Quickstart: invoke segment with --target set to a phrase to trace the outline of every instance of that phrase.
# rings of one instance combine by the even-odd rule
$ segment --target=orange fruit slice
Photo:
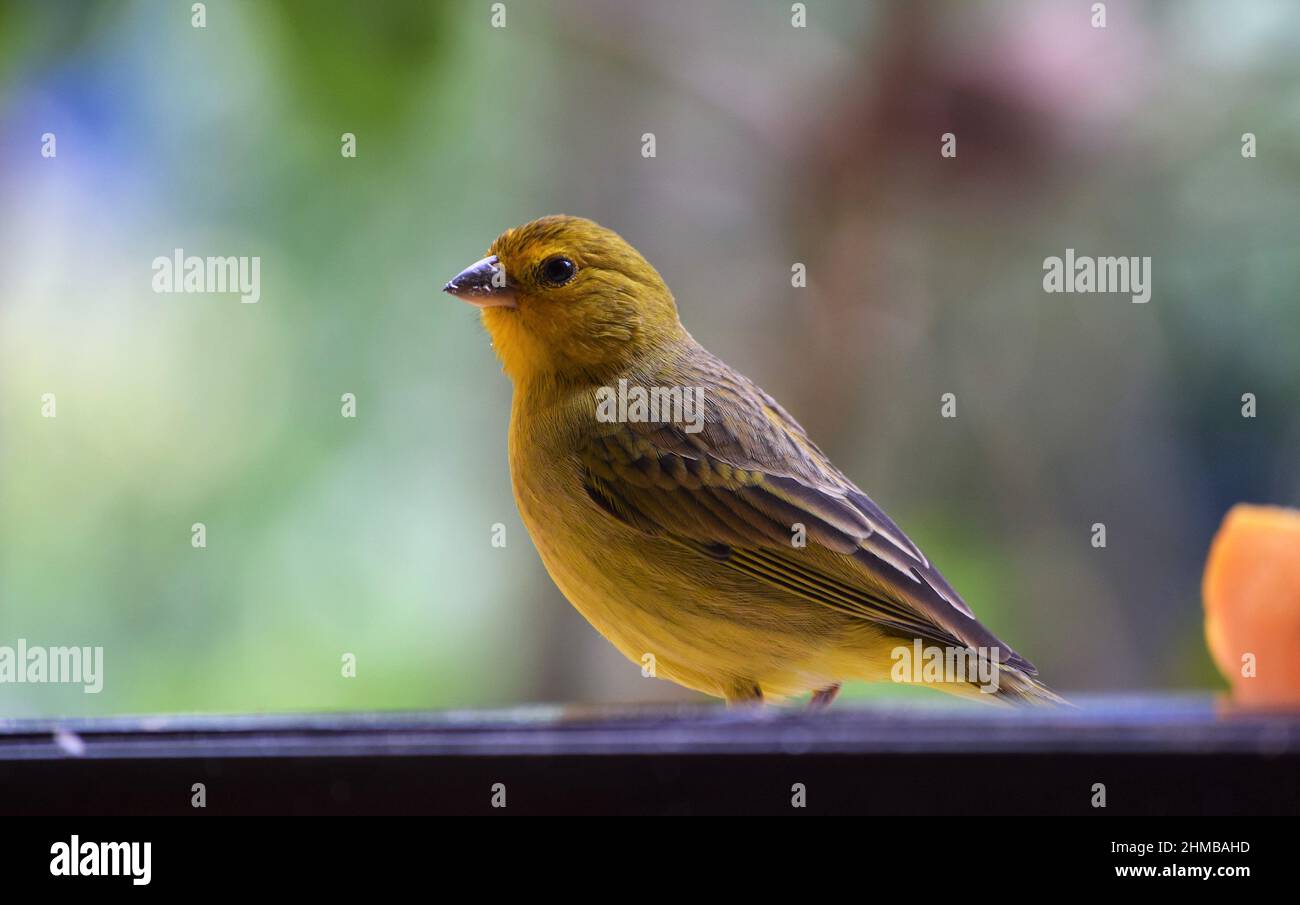
[[[1234,703],[1262,707],[1300,706],[1300,511],[1278,507],[1238,504],[1229,511],[1211,544],[1202,584],[1208,646],[1214,661],[1231,686]]]

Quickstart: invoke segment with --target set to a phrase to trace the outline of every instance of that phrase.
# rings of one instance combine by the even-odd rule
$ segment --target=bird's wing
[[[996,649],[1000,660],[1034,676],[1036,669],[986,629],[918,548],[871,499],[834,468],[796,422],[758,387],[713,358],[713,367],[695,375],[704,391],[700,423],[603,423],[579,451],[587,494],[604,512],[650,535],[667,537],[755,578],[818,603],[904,633],[956,645]],[[807,548],[794,544],[798,525],[803,525]]]

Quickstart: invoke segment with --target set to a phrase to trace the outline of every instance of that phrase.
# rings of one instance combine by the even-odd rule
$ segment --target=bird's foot
[[[826,688],[815,691],[812,696],[808,708],[811,711],[820,711],[828,709],[839,693],[842,686],[839,682]]]
[[[755,683],[737,683],[725,697],[727,708],[732,709],[751,707],[761,707],[764,701],[761,687]]]

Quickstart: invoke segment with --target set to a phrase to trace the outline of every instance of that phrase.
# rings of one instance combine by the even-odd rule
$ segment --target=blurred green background
[[[200,30],[188,2],[2,3],[0,23],[0,645],[103,645],[105,689],[0,684],[0,715],[454,707],[546,700],[694,699],[694,694],[640,676],[567,605],[548,579],[515,511],[506,465],[509,388],[472,310],[437,291],[505,228],[547,213],[583,214],[621,232],[666,276],[693,335],[783,401],[827,452],[915,538],[986,622],[1064,691],[1219,687],[1202,639],[1199,579],[1210,536],[1233,501],[1300,502],[1300,255],[1300,5],[1284,2],[1110,2],[1106,29],[1092,28],[1090,3],[808,3],[808,27],[792,28],[790,3],[506,2],[506,28],[491,27],[491,3],[211,2]],[[1045,295],[1042,261],[1070,247],[1082,254],[1152,256],[1154,293],[1146,306],[1119,295]],[[263,299],[153,293],[151,261],[180,246],[192,255],[260,255]],[[1257,133],[1258,158],[1242,159],[1241,133]],[[957,159],[939,157],[942,133],[957,134]],[[790,287],[792,263],[808,265],[808,288]],[[938,416],[945,392],[957,394],[958,418]],[[341,418],[341,394],[356,394],[357,418]],[[343,132],[357,135],[357,158],[340,156]],[[192,523],[207,525],[207,548],[191,547]],[[1257,394],[1258,418],[1240,416],[1245,392]],[[1107,548],[1091,546],[1093,522],[1106,523]],[[57,158],[40,155],[45,132],[57,135]],[[657,157],[641,157],[644,132],[656,134]],[[56,394],[57,418],[41,417],[44,393]],[[356,678],[340,675],[345,652],[357,655]],[[493,524],[506,525],[507,546],[491,546]]]

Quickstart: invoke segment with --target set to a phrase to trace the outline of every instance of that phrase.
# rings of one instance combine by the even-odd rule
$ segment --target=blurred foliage
[[[1064,690],[1219,686],[1200,637],[1199,569],[1217,521],[1235,500],[1297,504],[1300,233],[1299,7],[1285,3],[1111,3],[1107,29],[1090,28],[1086,5],[1042,3],[810,3],[808,29],[790,28],[788,3],[509,2],[507,28],[490,28],[488,3],[209,2],[204,30],[190,27],[190,4],[0,2],[0,622],[0,643],[103,645],[107,676],[101,695],[55,686],[0,686],[0,714],[474,706],[531,700],[688,698],[688,693],[641,677],[566,605],[545,574],[513,508],[504,447],[510,392],[472,312],[436,290],[506,227],[554,211],[590,216],[624,233],[666,276],[692,333],[783,401],[836,460],[909,531],[988,622]],[[1145,307],[1118,296],[1044,295],[1041,262],[1070,246],[1085,254],[1151,255],[1156,293]],[[152,293],[150,262],[178,246],[195,255],[260,255],[263,300]],[[959,418],[938,418],[941,393],[958,395]],[[940,134],[958,134],[958,158],[939,158]],[[809,265],[808,288],[790,288],[791,262]],[[1239,156],[1243,131],[1258,134],[1259,159]],[[1241,393],[1258,395],[1259,417],[1240,418]],[[357,134],[358,158],[340,157],[341,133]],[[339,417],[342,393],[358,397],[357,419]],[[41,418],[41,394],[57,394],[58,418]],[[39,156],[43,133],[57,134],[58,158]],[[1108,524],[1108,548],[1088,544],[1096,521]],[[640,157],[642,133],[657,134],[658,157]],[[190,547],[192,523],[207,525],[207,549]],[[357,654],[357,678],[340,676],[343,653]],[[506,525],[506,548],[489,545],[492,524]]]

